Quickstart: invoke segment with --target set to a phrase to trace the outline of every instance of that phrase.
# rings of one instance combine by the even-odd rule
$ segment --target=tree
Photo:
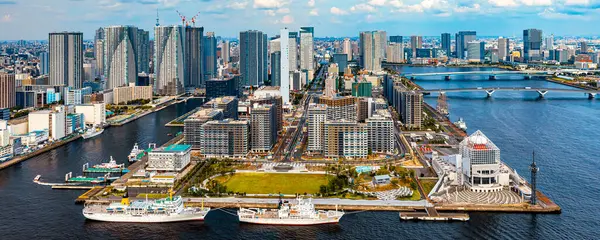
[[[325,195],[327,192],[327,186],[323,185],[320,185],[319,190],[319,192],[323,195]]]

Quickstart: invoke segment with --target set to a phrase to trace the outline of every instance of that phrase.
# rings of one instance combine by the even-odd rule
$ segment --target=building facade
[[[182,171],[190,164],[191,154],[191,145],[169,145],[171,146],[155,149],[148,153],[148,159],[146,169],[148,171],[178,172]]]
[[[291,46],[288,44],[290,43],[289,36],[289,31],[286,27],[280,30],[280,50],[281,54],[280,59],[280,76],[281,81],[280,88],[282,99],[285,105],[290,103],[289,95],[290,91],[290,71],[292,71],[290,64],[290,58],[295,57],[295,56],[291,54],[290,50]]]
[[[153,86],[129,86],[127,87],[118,87],[113,89],[113,103],[118,104],[126,104],[131,101],[136,100],[146,100],[151,101],[153,97]]]
[[[84,59],[83,54],[83,33],[79,32],[55,32],[49,34],[49,61],[50,65],[49,74],[49,81],[50,85],[56,85],[67,86],[77,88],[81,88],[83,84],[84,73],[83,68],[83,63]]]
[[[0,71],[0,108],[12,108],[16,106],[16,82],[15,75]]]
[[[259,104],[252,105],[251,116],[250,124],[251,138],[251,150],[255,152],[269,152],[276,142],[277,138],[276,110],[274,105],[267,104],[263,105]]]
[[[185,85],[185,57],[184,59],[185,28],[181,26],[157,26],[155,29],[155,51],[154,72],[156,75],[156,79],[155,92],[161,95],[178,95],[184,93]]]
[[[542,30],[536,29],[527,29],[523,31],[523,62],[538,61],[542,60],[541,48],[542,44]]]
[[[209,121],[202,125],[201,130],[201,153],[207,157],[245,157],[248,153],[249,150],[250,138],[249,126],[248,121],[241,120],[224,119],[226,120],[214,121]]]
[[[217,65],[217,42],[216,37],[213,32],[207,32],[206,36],[203,37],[203,66],[204,76],[203,78],[205,81],[212,78],[217,77],[218,73],[217,72],[218,63]]]
[[[449,33],[442,33],[441,36],[441,49],[445,51],[447,56],[451,56],[451,34]]]
[[[218,97],[229,96],[234,96],[238,97],[240,94],[239,86],[238,82],[240,77],[238,74],[234,76],[227,77],[221,78],[214,78],[209,80],[205,82],[206,88],[206,99],[213,99]]]
[[[204,66],[203,51],[203,45],[204,27],[191,27],[187,26],[185,30],[185,51],[184,55],[186,67],[185,70],[186,71],[184,85],[188,88],[199,88],[204,86],[203,81],[204,74],[203,70]]]
[[[326,158],[366,158],[368,154],[368,136],[365,124],[342,120],[337,120],[335,121],[326,121],[324,124],[324,133],[323,135],[324,139],[323,143],[324,143],[323,153]]]
[[[368,134],[368,147],[371,152],[375,153],[394,154],[394,124],[392,119],[387,110],[380,110],[377,114],[370,117],[365,120]]]
[[[343,119],[349,121],[357,121],[357,98],[349,96],[343,97],[330,97],[324,96],[319,98],[319,103],[327,105],[327,121],[341,120]]]
[[[324,142],[323,144],[324,139],[323,138],[324,124],[327,118],[327,105],[323,104],[319,104],[311,103],[307,111],[308,117],[308,143],[307,150],[310,152],[322,152],[323,150]]]
[[[105,62],[104,67],[104,75],[106,79],[106,90],[118,87],[126,86],[130,83],[135,83],[137,79],[138,69],[138,57],[139,52],[138,41],[138,28],[131,26],[111,26],[105,28],[105,54],[104,58]]]
[[[385,38],[382,40],[386,32],[380,31],[371,31],[367,32],[360,32],[360,40],[361,66],[365,69],[369,71],[381,71],[381,63],[384,57],[385,45],[381,45],[383,41],[387,41]]]
[[[267,62],[268,58],[267,51],[267,35],[260,31],[252,30],[240,32],[240,43],[239,47],[240,57],[240,73],[242,77],[242,81],[243,86],[257,86],[262,85],[265,80],[268,79]]]
[[[223,120],[223,111],[219,109],[201,109],[195,113],[187,118],[184,122],[184,134],[185,144],[190,145],[196,150],[201,149],[202,139],[201,128],[203,124],[209,121],[216,120]]]
[[[300,69],[305,70],[312,70],[314,67],[313,59],[314,61],[314,46],[313,42],[314,34],[314,27],[301,27],[300,30]]]

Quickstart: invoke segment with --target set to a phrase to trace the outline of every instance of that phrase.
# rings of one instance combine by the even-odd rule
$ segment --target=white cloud
[[[336,15],[346,15],[349,13],[346,11],[336,7],[332,7],[330,10],[330,13]]]
[[[588,5],[590,4],[590,0],[565,0],[564,4],[567,5]]]
[[[316,9],[312,9],[309,13],[309,15],[314,16],[318,16],[319,14],[318,15],[318,10]]]
[[[480,4],[476,3],[471,6],[460,6],[455,8],[454,11],[460,13],[474,12],[478,12],[482,9],[481,8]]]
[[[315,0],[309,0],[307,4],[308,4],[309,7],[314,7],[315,5]]]
[[[12,16],[10,14],[6,14],[2,17],[1,22],[11,22],[12,20]]]
[[[502,7],[511,7],[518,6],[518,4],[513,0],[489,0],[488,2],[493,5],[495,6]]]
[[[254,0],[253,8],[269,9],[273,9],[280,8],[290,3],[289,2],[288,0]]]
[[[377,10],[373,6],[366,4],[362,3],[351,7],[350,10],[350,11],[355,12],[376,12]]]
[[[232,2],[227,5],[227,8],[234,9],[245,9],[248,4],[248,2]]]
[[[275,16],[276,15],[275,10],[266,10],[264,11],[266,15],[273,16]]]
[[[551,8],[547,8],[542,12],[538,13],[538,16],[548,19],[573,19],[588,20],[589,18],[588,16],[578,15],[571,15],[559,12],[557,12],[554,8],[550,7]]]
[[[162,5],[166,7],[172,7],[178,5],[180,1],[178,0],[159,0],[158,2]]]
[[[386,2],[386,0],[370,0],[368,3],[373,6],[384,6]]]
[[[280,14],[285,14],[290,13],[290,9],[288,8],[281,8],[276,11],[276,12]]]
[[[286,15],[282,18],[281,23],[286,24],[290,24],[294,22],[294,18],[290,15]]]
[[[552,0],[520,0],[524,5],[531,6],[548,6],[552,5]]]
[[[402,1],[400,0],[392,0],[388,2],[390,3],[389,4],[393,7],[399,8],[403,6],[404,5]]]

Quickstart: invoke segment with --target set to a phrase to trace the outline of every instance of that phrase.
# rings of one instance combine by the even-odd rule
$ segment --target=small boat
[[[108,163],[103,163],[92,166],[94,167],[92,168],[108,169],[112,169],[123,168],[124,166],[124,164],[117,164],[115,160],[114,160],[112,156],[111,155],[110,160]]]
[[[85,139],[89,139],[97,136],[103,133],[104,129],[100,128],[96,128],[94,127],[89,129],[81,136]]]
[[[140,150],[137,143],[136,142],[133,148],[128,156],[129,163],[130,162],[134,162],[138,160],[137,157],[141,152],[143,152],[144,151]]]
[[[466,121],[465,123],[463,119],[464,118],[459,118],[459,120],[453,123],[457,126],[457,127],[464,131],[468,130],[467,129]]]
[[[41,175],[37,175],[34,179],[33,182],[39,182],[39,181],[41,177]]]

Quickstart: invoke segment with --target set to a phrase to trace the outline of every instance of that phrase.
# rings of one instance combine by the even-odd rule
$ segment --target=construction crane
[[[199,11],[196,15],[191,18],[192,26],[195,27],[196,19],[199,15],[200,13]]]
[[[186,17],[183,15],[177,10],[176,11],[179,15],[180,19],[181,17],[182,22],[182,26],[187,26],[186,21]]]

